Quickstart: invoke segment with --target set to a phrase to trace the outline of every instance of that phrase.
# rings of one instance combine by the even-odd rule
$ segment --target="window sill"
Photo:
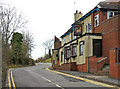
[[[65,59],[69,59],[71,57],[65,57]]]
[[[83,56],[83,54],[79,54],[79,56]]]
[[[114,64],[120,65],[120,63],[116,63]]]
[[[98,27],[99,25],[95,26],[94,25],[94,29]]]
[[[70,57],[76,57],[78,55],[73,55]]]

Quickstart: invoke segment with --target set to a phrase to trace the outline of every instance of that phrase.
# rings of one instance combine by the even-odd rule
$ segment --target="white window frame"
[[[86,24],[86,33],[90,33],[92,30],[92,28],[91,23],[87,23],[89,24]]]
[[[115,15],[114,11],[108,11],[107,14],[107,19],[109,19]],[[110,14],[112,13],[112,16],[110,18]]]
[[[84,46],[84,42],[82,41],[81,41],[79,47],[80,47],[79,50],[80,54],[79,52],[80,56],[83,55]]]
[[[97,14],[94,18],[94,27],[100,26],[99,25],[99,14]],[[97,23],[96,24],[96,22],[97,22]]]

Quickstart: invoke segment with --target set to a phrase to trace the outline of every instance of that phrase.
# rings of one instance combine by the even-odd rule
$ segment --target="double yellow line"
[[[46,68],[46,70],[54,72],[60,74],[70,77],[77,79],[83,80],[83,81],[97,85],[104,86],[104,87],[108,87],[118,89],[120,89],[120,87],[118,87],[110,85],[103,83],[92,80],[91,80],[84,78],[71,75],[64,73],[56,71],[51,70],[48,68]]]
[[[9,89],[13,89],[11,88],[16,89],[13,77],[12,70],[13,69],[9,69],[8,72],[8,79]]]

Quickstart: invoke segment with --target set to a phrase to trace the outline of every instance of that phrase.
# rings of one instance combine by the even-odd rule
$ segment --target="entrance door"
[[[93,39],[93,56],[100,57],[102,56],[102,39]]]

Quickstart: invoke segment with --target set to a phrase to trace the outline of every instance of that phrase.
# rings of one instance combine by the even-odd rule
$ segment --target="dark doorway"
[[[93,56],[100,57],[102,56],[102,39],[93,39]]]

